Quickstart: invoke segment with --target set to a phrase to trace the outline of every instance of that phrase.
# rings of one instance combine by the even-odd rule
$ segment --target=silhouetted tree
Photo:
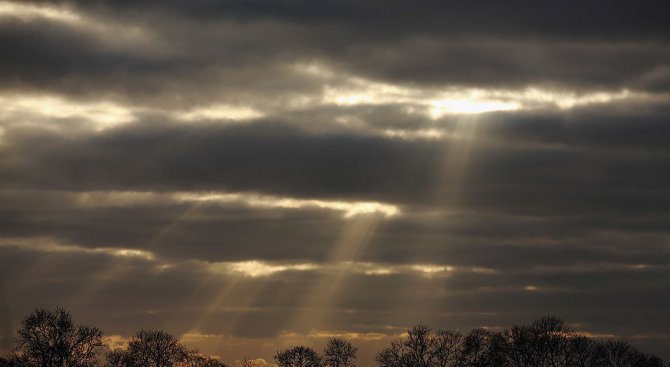
[[[552,316],[546,316],[534,321],[531,326],[515,326],[505,331],[505,336],[509,345],[507,355],[510,366],[515,367],[598,367],[600,362],[594,343],[590,339],[578,335],[559,318]]]
[[[391,346],[380,351],[376,357],[377,364],[381,367],[407,367],[411,366],[418,367],[426,367],[431,366],[431,356],[433,351],[430,328],[424,325],[418,325],[408,330],[408,334],[406,338],[392,341]]]
[[[642,363],[644,367],[665,367],[664,361],[658,357],[654,355],[643,355],[644,361],[643,359],[643,363]]]
[[[275,363],[280,367],[320,367],[322,363],[321,357],[312,349],[301,345],[302,346],[297,346],[277,352],[274,356]]]
[[[107,354],[107,360],[106,367],[134,367],[134,364],[130,357],[131,357],[129,353],[125,350],[113,350]]]
[[[546,316],[536,320],[532,323],[531,328],[533,334],[535,347],[538,354],[537,363],[537,367],[570,367],[570,361],[569,340],[576,335],[560,318],[553,316]]]
[[[392,342],[390,347],[384,349],[377,354],[376,359],[377,364],[381,367],[446,367],[454,365],[459,352],[461,340],[461,335],[455,332],[449,331],[438,331],[437,334],[433,334],[428,326],[418,325],[408,330],[407,338],[397,339]]]
[[[547,316],[536,320],[529,326],[515,326],[502,332],[494,332],[481,328],[475,329],[465,335],[452,331],[439,330],[435,334],[427,326],[417,325],[407,331],[407,337],[394,339],[390,346],[381,350],[376,356],[378,367],[664,367],[666,363],[658,357],[640,352],[627,342],[618,340],[596,341],[575,332],[557,317]],[[60,308],[53,310],[37,309],[22,320],[15,350],[5,357],[0,357],[0,367],[95,367],[102,344],[102,331],[93,327],[74,325],[70,313]],[[221,361],[201,354],[197,350],[187,351],[179,339],[161,330],[142,330],[129,340],[127,349],[110,351],[107,355],[106,367],[227,367]],[[334,338],[329,340],[322,357],[309,347],[299,346],[276,352],[274,359],[279,367],[353,367],[358,349],[344,339]],[[255,361],[245,360],[242,367],[259,367]]]
[[[640,352],[627,342],[620,340],[611,340],[599,343],[597,349],[599,354],[600,362],[599,367],[663,367],[664,363],[661,359],[655,356],[646,354]]]
[[[183,363],[188,363],[188,354],[186,349],[182,344],[179,339],[164,331],[158,330],[141,330],[129,341],[127,350],[110,352],[107,356],[107,362],[110,367],[176,367]]]
[[[162,330],[141,330],[130,341],[128,345],[128,351],[133,361],[144,367],[170,367],[175,366],[179,363],[185,361],[187,354],[186,349],[178,338]]]
[[[433,340],[433,349],[431,361],[431,366],[440,367],[449,367],[455,365],[459,355],[463,336],[459,333],[455,331],[439,330]]]
[[[358,348],[354,346],[349,342],[340,338],[331,338],[326,346],[324,351],[323,366],[328,367],[355,367],[354,361],[357,357]]]
[[[0,357],[0,367],[29,367],[29,363],[25,357],[16,353],[11,353],[5,357]]]
[[[539,357],[536,346],[535,335],[533,327],[516,325],[504,332],[507,339],[509,348],[507,354],[509,365],[512,367],[534,367],[538,365],[537,361]]]
[[[569,342],[570,346],[571,366],[578,367],[598,367],[600,364],[600,358],[597,349],[597,344],[589,338],[585,336],[574,336]]]
[[[18,332],[16,352],[22,357],[10,363],[19,363],[18,361],[25,361],[29,366],[48,367],[84,367],[95,366],[98,354],[103,347],[102,338],[102,333],[98,328],[74,324],[70,313],[61,308],[51,310],[38,308],[21,321],[21,326]]]
[[[211,357],[206,356],[201,354],[196,350],[188,352],[186,359],[180,366],[183,367],[227,367],[225,364]]]
[[[409,361],[414,358],[410,356],[402,340],[397,339],[392,341],[390,346],[382,350],[375,355],[375,360],[378,366],[383,367],[404,367],[409,365]]]
[[[473,330],[464,337],[461,350],[455,365],[459,367],[486,367],[493,366],[502,367],[507,366],[507,352],[508,346],[503,334],[489,331],[481,328],[473,329]]]
[[[245,358],[242,362],[242,367],[259,367],[262,365],[255,360],[245,359],[247,358]]]

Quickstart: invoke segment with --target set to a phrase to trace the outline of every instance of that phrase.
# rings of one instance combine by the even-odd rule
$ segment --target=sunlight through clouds
[[[38,3],[7,1],[0,1],[0,23],[3,19],[15,19],[29,23],[44,20],[58,23],[87,32],[101,41],[108,46],[117,51],[133,49],[141,53],[149,51],[156,51],[167,52],[169,48],[166,43],[158,40],[149,30],[138,24],[130,24],[111,19],[103,19],[94,17],[89,14],[78,12],[73,8],[65,5],[53,5],[46,3]]]
[[[385,217],[391,217],[400,214],[399,208],[394,205],[375,202],[353,202],[333,201],[314,199],[302,199],[281,197],[248,193],[179,193],[174,195],[176,199],[191,202],[227,203],[240,201],[252,207],[267,208],[302,209],[303,208],[316,208],[343,212],[344,218],[349,218],[362,215],[379,213]]]
[[[222,104],[219,104],[210,106],[197,108],[177,114],[178,119],[186,121],[217,120],[222,119],[226,119],[238,121],[249,120],[264,116],[264,114],[256,109],[245,106],[238,106]]]
[[[36,197],[42,197],[45,201],[56,195],[67,200],[58,204],[63,205],[68,202],[72,205],[81,208],[150,206],[154,205],[163,206],[184,203],[190,204],[243,205],[261,210],[278,209],[292,209],[299,210],[314,209],[340,212],[346,220],[359,216],[380,215],[383,219],[401,215],[403,211],[397,206],[392,204],[370,201],[344,201],[317,199],[305,199],[261,194],[250,192],[234,192],[188,191],[166,192],[134,191],[91,191],[83,192],[51,191],[43,192],[32,190],[0,190],[0,198],[4,198],[19,202]]]
[[[304,271],[313,270],[319,267],[315,264],[308,263],[302,264],[292,264],[276,265],[254,260],[250,261],[245,261],[233,263],[221,264],[213,265],[215,270],[217,266],[223,265],[226,269],[236,273],[240,273],[252,277],[268,276],[278,272],[289,271]]]
[[[317,263],[306,262],[298,263],[269,262],[257,260],[249,260],[236,262],[202,262],[212,274],[223,274],[240,275],[254,278],[259,277],[267,277],[284,272],[321,272],[329,282],[317,288],[322,292],[315,293],[313,302],[335,294],[327,295],[332,282],[343,281],[345,276],[355,275],[378,276],[387,276],[401,274],[411,274],[427,278],[438,277],[445,277],[457,273],[488,274],[496,274],[496,269],[434,264],[393,264],[357,261],[344,261]],[[332,288],[332,293],[338,290]]]
[[[425,139],[430,140],[439,139],[445,136],[445,134],[443,131],[436,129],[419,129],[415,130],[405,129],[383,129],[383,135],[388,137],[395,138],[399,138],[411,140],[418,139]]]
[[[133,258],[151,261],[156,259],[155,253],[139,249],[125,248],[97,247],[91,248],[74,245],[57,243],[47,239],[20,239],[4,238],[0,240],[0,247],[17,247],[34,251],[50,253],[71,253],[94,254],[101,254],[115,257],[132,259]]]
[[[520,105],[515,102],[487,101],[460,100],[456,99],[447,99],[445,100],[438,100],[430,103],[430,116],[436,119],[448,114],[473,114],[497,111],[507,111],[520,109]]]
[[[130,109],[118,104],[110,102],[93,102],[75,101],[52,95],[37,95],[33,96],[27,95],[0,95],[0,120],[10,120],[10,124],[33,124],[31,116],[40,116],[46,118],[64,119],[73,118],[79,118],[90,122],[96,131],[100,131],[134,121],[136,117]]]
[[[325,85],[321,103],[338,105],[343,107],[361,105],[389,105],[396,104],[408,106],[408,110],[426,115],[436,120],[446,115],[456,115],[479,114],[488,112],[554,108],[568,109],[591,104],[607,103],[619,100],[650,97],[647,93],[625,90],[583,92],[579,93],[568,90],[553,90],[540,88],[532,85],[518,90],[507,89],[458,88],[454,87],[442,88],[422,88],[392,84],[368,79],[329,69],[326,65],[297,63],[294,69],[311,77],[322,79]]]
[[[610,92],[600,91],[589,93],[577,93],[566,91],[561,91],[553,92],[536,88],[529,88],[522,92],[522,98],[528,99],[531,103],[543,103],[554,104],[563,109],[569,109],[585,105],[594,104],[609,103],[632,98],[636,98],[651,97],[644,93],[634,93],[626,89]]]
[[[38,5],[29,3],[25,3],[5,1],[0,1],[0,17],[13,17],[21,19],[23,21],[31,21],[37,18],[45,18],[57,21],[73,24],[82,22],[82,18],[78,14],[67,8],[62,6],[58,6]]]

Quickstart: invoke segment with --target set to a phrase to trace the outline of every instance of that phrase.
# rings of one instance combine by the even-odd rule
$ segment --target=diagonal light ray
[[[294,317],[292,324],[293,329],[309,331],[321,328],[327,311],[332,305],[346,278],[351,272],[347,266],[338,266],[331,272],[323,273],[311,287],[312,287],[305,299],[302,306]],[[341,234],[326,261],[329,264],[351,264],[356,262],[364,253],[372,238],[381,219],[381,215],[368,215],[358,217],[345,223]]]

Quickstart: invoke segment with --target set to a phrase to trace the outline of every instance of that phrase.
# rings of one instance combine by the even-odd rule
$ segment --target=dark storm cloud
[[[7,57],[2,59],[0,77],[6,88],[33,91],[37,89],[89,98],[92,91],[99,95],[115,95],[117,99],[129,95],[136,103],[138,98],[149,104],[160,104],[157,100],[179,93],[185,100],[167,97],[174,103],[185,104],[206,103],[208,96],[231,93],[209,83],[218,81],[231,88],[235,84],[241,87],[255,78],[273,79],[281,70],[270,64],[275,60],[266,60],[279,51],[272,44],[283,43],[298,35],[270,25],[251,28],[245,25],[231,26],[211,32],[207,29],[193,30],[186,28],[182,32],[166,29],[159,33],[143,28],[139,29],[140,36],[135,35],[129,25],[114,23],[98,32],[87,29],[90,25],[75,27],[68,24],[37,19],[33,22],[7,21],[0,23],[0,49],[6,50]],[[250,49],[265,50],[256,58],[250,56]],[[282,87],[290,87],[296,82],[286,81]],[[228,33],[253,36],[230,37]],[[107,33],[120,32],[118,39]],[[218,40],[217,36],[227,35],[225,40]],[[270,34],[282,36],[271,39]],[[200,39],[194,44],[191,39]],[[92,19],[101,22],[105,19]],[[130,34],[124,36],[124,30]]]
[[[437,1],[425,1],[417,3],[410,3],[403,1],[321,1],[317,3],[309,1],[282,3],[264,0],[244,1],[219,1],[201,0],[188,2],[174,1],[150,1],[102,1],[81,3],[120,9],[170,11],[205,20],[232,18],[245,20],[274,19],[297,22],[345,25],[353,23],[381,35],[387,31],[393,34],[409,32],[449,32],[517,34],[526,35],[531,31],[549,35],[582,37],[589,36],[611,37],[624,36],[644,36],[653,38],[666,36],[669,30],[664,16],[668,9],[668,4],[662,1],[649,1],[634,5],[624,1],[609,2],[605,9],[599,1],[571,1],[558,4],[548,4],[522,0],[501,3],[489,0],[475,1],[465,4]]]
[[[203,2],[197,4],[174,2],[174,12],[162,12],[169,4],[140,3],[96,5],[82,4],[83,17],[93,16],[92,22],[109,23],[110,29],[92,32],[85,27],[39,19],[26,23],[18,20],[3,21],[0,33],[0,48],[10,56],[3,59],[0,75],[5,86],[17,89],[37,88],[86,96],[92,92],[110,94],[137,102],[187,105],[212,100],[217,96],[235,96],[234,90],[263,95],[271,94],[272,84],[260,80],[270,78],[280,83],[282,92],[314,90],[313,82],[304,76],[281,77],[283,64],[318,60],[338,70],[378,80],[413,85],[518,88],[534,85],[546,85],[574,90],[631,88],[640,90],[663,91],[668,87],[670,54],[664,42],[668,28],[663,18],[668,4],[651,2],[631,7],[626,3],[608,4],[607,12],[594,10],[595,4],[580,4],[581,12],[569,7],[520,3],[504,5],[492,2],[465,7],[442,3],[409,4],[396,2],[381,7],[355,2],[312,4],[308,2],[286,6],[261,2]],[[139,26],[147,38],[139,40],[130,32],[124,36],[122,29]],[[201,23],[200,15],[210,20]]]
[[[667,84],[668,76],[666,68],[670,59],[670,54],[667,48],[656,42],[623,43],[590,41],[576,42],[546,40],[506,39],[493,36],[456,38],[437,34],[399,40],[391,45],[377,44],[350,45],[344,52],[344,56],[334,56],[335,60],[348,69],[378,79],[401,83],[417,83],[436,86],[448,85],[507,88],[518,88],[530,85],[547,85],[556,87],[584,89],[628,88],[643,89],[658,89]]]
[[[89,76],[101,70],[113,70],[116,65],[123,65],[125,70],[138,73],[148,70],[155,62],[151,63],[147,60],[142,60],[142,56],[139,52],[129,55],[123,55],[123,50],[115,50],[101,42],[94,34],[81,33],[81,30],[64,24],[49,22],[28,23],[14,20],[4,21],[0,24],[0,47],[7,52],[1,62],[3,79],[10,80],[27,78],[26,82],[40,86],[53,81],[76,73],[82,76]]]
[[[428,186],[434,161],[440,157],[438,146],[423,146],[405,142],[347,135],[310,135],[285,124],[259,123],[259,124],[224,127],[213,125],[191,129],[187,126],[147,129],[139,125],[103,135],[86,136],[76,139],[47,132],[17,129],[16,134],[10,130],[5,133],[12,146],[3,146],[4,153],[17,158],[6,160],[4,187],[42,187],[40,182],[48,182],[49,187],[76,190],[83,188],[103,190],[210,190],[253,191],[300,196],[334,197],[348,193],[355,197],[366,197],[355,192],[370,193],[388,187],[395,191]]]

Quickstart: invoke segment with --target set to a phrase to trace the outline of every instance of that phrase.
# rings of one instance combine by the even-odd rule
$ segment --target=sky
[[[0,2],[0,352],[9,350],[21,318],[37,307],[61,306],[71,311],[76,322],[100,327],[114,348],[142,328],[162,328],[232,366],[244,358],[271,360],[276,350],[301,343],[320,349],[329,337],[345,337],[360,348],[360,365],[371,365],[376,352],[412,325],[423,323],[437,329],[502,328],[555,314],[581,333],[601,338],[624,338],[643,350],[670,359],[670,169],[670,1],[430,1],[378,0],[4,1]]]

